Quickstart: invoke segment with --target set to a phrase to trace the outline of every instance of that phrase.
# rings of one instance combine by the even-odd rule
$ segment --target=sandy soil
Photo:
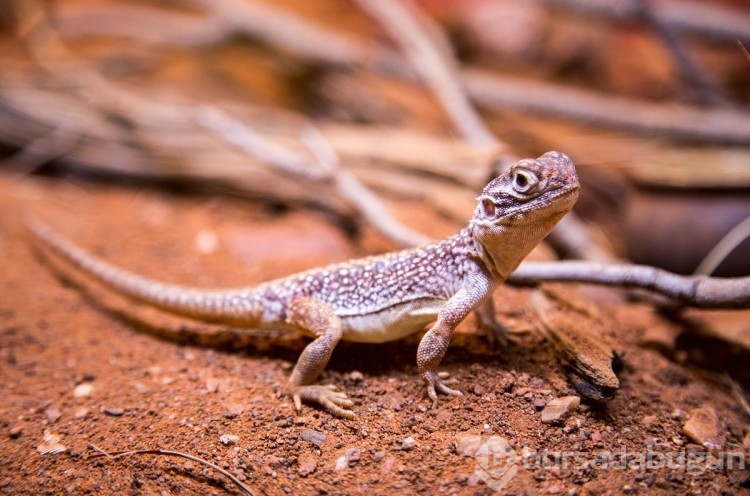
[[[326,263],[394,248],[369,230],[350,240],[319,212],[281,211],[265,205],[217,197],[183,195],[154,190],[43,179],[15,181],[0,178],[0,394],[0,492],[11,494],[241,494],[221,473],[185,459],[145,453],[116,459],[98,456],[92,445],[107,452],[152,449],[180,451],[205,459],[234,474],[257,494],[494,494],[478,473],[475,441],[492,445],[491,436],[503,437],[519,457],[513,466],[497,456],[490,480],[503,494],[748,494],[748,470],[707,467],[704,448],[683,433],[685,424],[707,410],[716,412],[718,451],[742,450],[748,419],[720,373],[695,366],[694,354],[714,352],[716,344],[686,340],[685,325],[668,322],[647,304],[627,302],[618,291],[573,286],[549,288],[590,313],[591,328],[625,357],[617,397],[601,406],[586,402],[557,423],[542,423],[541,412],[548,400],[574,394],[529,302],[533,289],[504,289],[495,294],[499,317],[520,340],[508,349],[492,348],[472,320],[461,325],[443,366],[466,393],[461,397],[443,397],[432,409],[414,362],[418,337],[384,345],[341,344],[321,381],[339,385],[356,402],[357,420],[343,420],[306,405],[297,415],[284,384],[304,341],[295,336],[249,335],[247,331],[177,319],[117,297],[34,253],[21,226],[22,212],[30,210],[88,249],[117,264],[153,278],[205,288],[244,285]],[[406,220],[431,235],[443,236],[455,228],[419,210],[418,205],[403,205]],[[744,369],[746,355],[721,355]],[[519,469],[501,489],[496,483],[514,467]],[[651,467],[639,458],[651,450]],[[699,425],[711,429],[711,418]]]

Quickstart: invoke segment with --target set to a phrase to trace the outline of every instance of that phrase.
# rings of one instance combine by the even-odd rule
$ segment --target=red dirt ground
[[[704,450],[684,435],[682,428],[694,409],[710,407],[718,413],[725,450],[742,449],[748,418],[720,374],[692,366],[691,354],[711,349],[674,348],[673,339],[686,337],[685,324],[671,323],[644,303],[627,302],[619,291],[577,286],[563,287],[566,300],[594,314],[594,330],[623,354],[625,363],[617,396],[603,407],[585,403],[561,424],[542,424],[540,410],[549,399],[574,394],[550,345],[538,331],[540,324],[529,302],[533,289],[502,289],[495,295],[499,319],[521,338],[510,349],[492,349],[471,320],[461,326],[443,364],[465,393],[462,397],[441,396],[437,407],[432,409],[414,362],[418,337],[383,345],[341,344],[321,381],[338,385],[355,401],[358,418],[344,421],[307,405],[298,415],[285,391],[285,382],[304,341],[289,335],[276,342],[267,335],[250,339],[246,331],[174,318],[115,296],[35,253],[22,227],[22,214],[29,210],[87,249],[121,266],[155,279],[202,287],[245,285],[322,264],[394,248],[367,229],[352,242],[321,213],[277,210],[261,204],[218,197],[173,194],[157,190],[36,178],[17,181],[0,178],[0,383],[0,492],[11,494],[241,494],[224,476],[195,462],[167,456],[135,455],[116,459],[98,456],[92,445],[109,452],[145,449],[179,450],[214,463],[240,478],[257,494],[494,494],[475,472],[477,460],[461,451],[463,436],[502,436],[518,453],[547,453],[547,466],[525,464],[500,492],[504,494],[748,494],[748,470],[637,465],[639,455],[646,452],[701,457]],[[407,222],[437,237],[456,229],[420,211],[419,205],[409,205]],[[614,460],[625,449],[630,467],[597,464],[595,460]],[[48,445],[58,441],[64,452],[40,454],[46,432]],[[555,465],[550,457],[576,454],[579,458]]]

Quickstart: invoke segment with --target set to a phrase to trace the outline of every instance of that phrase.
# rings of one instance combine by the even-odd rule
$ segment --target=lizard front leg
[[[417,364],[420,373],[427,384],[428,395],[433,401],[433,406],[437,405],[437,397],[436,390],[445,394],[456,395],[463,394],[458,390],[448,387],[446,382],[438,376],[437,368],[447,351],[452,333],[456,326],[475,308],[486,298],[489,293],[491,285],[488,279],[479,277],[474,279],[452,297],[448,301],[439,312],[437,320],[430,330],[425,334],[420,342],[417,353]]]
[[[340,320],[329,306],[314,298],[300,298],[293,301],[288,311],[287,322],[292,325],[312,333],[316,338],[306,346],[297,361],[289,380],[292,388],[292,396],[296,409],[300,412],[302,401],[318,404],[334,415],[349,418],[355,417],[355,413],[351,409],[353,404],[344,393],[337,391],[334,386],[325,386],[313,384],[327,364],[335,348],[342,336],[342,328]]]

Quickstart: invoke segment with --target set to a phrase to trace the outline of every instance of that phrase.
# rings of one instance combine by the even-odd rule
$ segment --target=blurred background
[[[589,225],[583,245],[596,244],[602,253],[689,274],[697,270],[724,276],[750,274],[750,112],[750,2],[744,0],[696,1],[680,0],[492,0],[393,2],[326,0],[315,1],[195,0],[7,0],[0,5],[0,153],[3,171],[15,177],[38,174],[116,181],[139,181],[204,188],[290,205],[313,204],[344,218],[365,216],[365,222],[380,222],[361,205],[362,192],[385,201],[416,200],[461,225],[470,214],[474,195],[487,179],[518,156],[536,156],[552,148],[566,153],[578,163],[585,187],[577,212]],[[420,241],[417,234],[386,227],[381,230],[401,244]],[[598,258],[561,242],[560,251],[586,258]]]

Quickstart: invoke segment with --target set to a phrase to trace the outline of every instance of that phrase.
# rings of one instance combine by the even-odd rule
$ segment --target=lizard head
[[[571,210],[578,196],[579,184],[574,165],[569,157],[559,152],[548,152],[536,159],[524,159],[517,162],[504,174],[489,182],[478,199],[478,203],[470,224],[470,229],[477,244],[479,256],[498,279],[503,280],[518,266],[523,259],[549,232],[560,219]]]

